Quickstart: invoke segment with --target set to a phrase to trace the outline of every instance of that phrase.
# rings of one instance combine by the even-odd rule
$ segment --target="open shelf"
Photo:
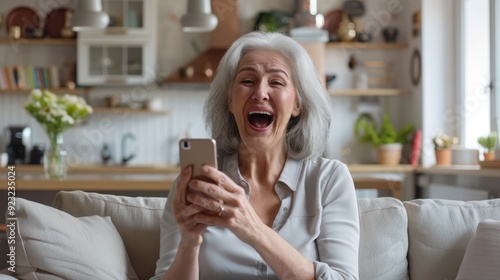
[[[155,111],[147,109],[134,109],[126,107],[106,108],[108,107],[93,107],[93,113],[96,114],[150,114],[165,115],[169,115],[170,113],[169,111],[165,110],[155,110]]]
[[[365,43],[357,42],[328,42],[330,43],[326,43],[327,48],[333,48],[356,49],[369,49],[373,50],[380,49],[380,50],[389,49],[398,50],[407,48],[408,44],[404,43],[395,42],[397,43],[372,42]]]
[[[50,88],[46,90],[48,90],[53,93],[58,94],[87,94],[90,90],[90,88],[77,88],[73,89],[63,88]],[[31,93],[32,89],[9,89],[7,90],[0,90],[0,94],[13,94],[11,93],[18,94],[16,93],[23,94],[27,94]]]
[[[31,39],[21,38],[17,40],[15,40],[8,38],[2,37],[4,38],[0,38],[0,45],[8,45],[12,44],[19,45],[52,45],[50,46],[59,45],[71,45],[76,46],[76,39],[63,39],[51,38]]]
[[[376,88],[378,89],[329,89],[329,91],[330,95],[337,96],[393,96],[408,95],[410,94],[410,90],[400,89],[380,89]]]

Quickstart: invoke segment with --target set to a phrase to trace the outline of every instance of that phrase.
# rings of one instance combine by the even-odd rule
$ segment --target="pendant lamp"
[[[186,14],[182,16],[181,20],[182,30],[185,32],[208,32],[213,31],[216,27],[218,23],[218,19],[215,15],[211,13],[211,5],[210,0],[188,0],[188,9]]]
[[[77,9],[76,7],[75,13],[72,18],[72,25],[74,31],[81,31],[86,29],[97,28],[106,28],[109,23],[109,18],[108,14],[102,11],[102,5],[101,0],[78,0]]]

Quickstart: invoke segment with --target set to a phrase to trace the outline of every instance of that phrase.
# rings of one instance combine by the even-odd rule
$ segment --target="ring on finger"
[[[221,204],[218,209],[217,211],[219,216],[221,216],[223,211],[224,211],[224,207],[221,205],[223,204]]]

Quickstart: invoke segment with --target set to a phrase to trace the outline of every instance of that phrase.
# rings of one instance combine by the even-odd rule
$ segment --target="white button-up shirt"
[[[353,181],[346,165],[336,160],[321,158],[310,160],[296,160],[288,158],[278,181],[275,186],[275,190],[281,201],[281,206],[271,228],[315,265],[317,279],[358,279],[359,222],[356,196]],[[277,279],[273,271],[253,248],[240,240],[228,229],[212,226],[204,232],[199,258],[200,279],[212,279],[216,280],[229,279],[239,280],[252,279]],[[171,265],[175,257],[180,239],[180,233],[173,214],[172,204],[175,190],[175,185],[168,197],[161,225],[161,236],[160,257],[157,263],[156,276],[150,279],[158,280]],[[248,199],[251,189],[239,171],[237,153],[230,156],[219,158],[218,167],[236,183],[244,189]]]

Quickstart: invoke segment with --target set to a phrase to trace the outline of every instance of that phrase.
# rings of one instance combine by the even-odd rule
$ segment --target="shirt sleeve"
[[[172,203],[175,196],[177,181],[177,179],[168,195],[162,218],[160,225],[160,247],[159,258],[156,264],[155,276],[151,277],[150,280],[160,280],[161,278],[166,272],[173,262],[175,257],[177,253],[178,246],[181,239],[179,228],[174,216]]]
[[[341,279],[358,279],[359,227],[359,216],[358,212],[356,194],[352,177],[346,165],[337,161],[333,170],[330,174],[330,178],[325,178],[325,185],[323,186],[322,205],[322,218],[320,234],[317,239],[318,252],[320,261],[315,262],[316,279],[326,280]]]

